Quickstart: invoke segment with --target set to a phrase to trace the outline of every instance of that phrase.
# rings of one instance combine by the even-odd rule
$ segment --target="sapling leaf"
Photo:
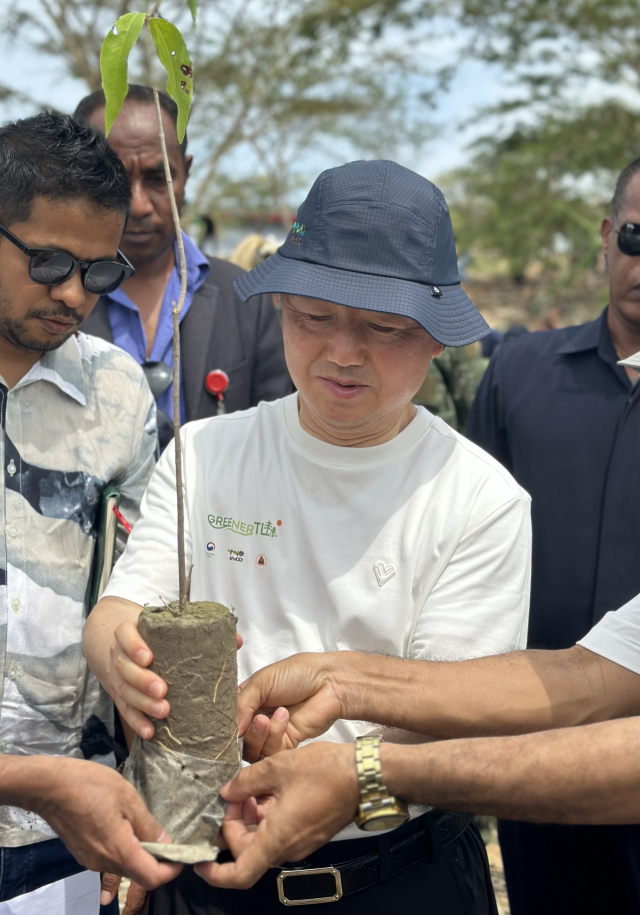
[[[128,13],[119,18],[108,33],[102,45],[100,56],[100,68],[105,98],[105,131],[107,136],[123,104],[128,90],[128,58],[139,36],[145,20],[145,13]]]
[[[187,3],[192,15],[194,23],[196,21],[197,7],[197,0],[187,0]]]
[[[150,31],[161,63],[169,75],[166,90],[176,103],[178,107],[177,133],[179,142],[183,141],[186,130],[193,93],[192,64],[187,48],[180,32],[174,25],[166,20],[158,18],[151,18],[148,22]]]

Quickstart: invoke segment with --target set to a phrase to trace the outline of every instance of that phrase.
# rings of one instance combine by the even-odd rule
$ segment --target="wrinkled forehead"
[[[162,159],[162,154],[158,128],[157,113],[154,105],[133,101],[126,101],[112,127],[108,137],[109,144],[118,154],[123,161],[133,155],[149,160]],[[174,124],[167,112],[162,109],[162,119],[169,159],[181,159],[182,155]],[[89,120],[104,132],[104,107],[100,107],[93,112]]]

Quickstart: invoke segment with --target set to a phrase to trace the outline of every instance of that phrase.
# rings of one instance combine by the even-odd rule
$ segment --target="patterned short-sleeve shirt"
[[[139,365],[114,345],[80,333],[67,340],[58,350],[47,352],[11,390],[0,380],[0,752],[20,755],[43,754],[75,757],[113,764],[113,717],[111,701],[88,668],[80,646],[86,617],[98,517],[103,489],[110,483],[120,491],[120,509],[131,523],[138,518],[139,504],[155,462],[156,440],[155,404]],[[45,821],[32,813],[6,806],[0,808],[0,846],[22,846],[55,836]]]

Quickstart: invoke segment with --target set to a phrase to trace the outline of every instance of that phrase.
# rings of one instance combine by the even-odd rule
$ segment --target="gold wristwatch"
[[[397,828],[409,819],[407,804],[390,795],[382,778],[379,746],[381,739],[380,735],[357,737],[356,743],[355,759],[360,791],[360,802],[355,820],[356,826],[366,831],[375,831]]]

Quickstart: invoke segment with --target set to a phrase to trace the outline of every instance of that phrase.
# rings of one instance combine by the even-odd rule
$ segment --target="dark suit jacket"
[[[248,409],[263,400],[273,400],[291,393],[293,388],[285,361],[280,323],[269,295],[254,296],[243,304],[232,289],[232,281],[244,272],[238,267],[221,259],[210,258],[210,272],[205,282],[195,294],[190,308],[180,325],[182,373],[188,421],[217,415],[217,398],[206,390],[204,383],[207,373],[215,369],[223,369],[229,375],[229,386],[224,396],[226,412]],[[82,326],[82,331],[113,342],[107,300],[102,296]]]

